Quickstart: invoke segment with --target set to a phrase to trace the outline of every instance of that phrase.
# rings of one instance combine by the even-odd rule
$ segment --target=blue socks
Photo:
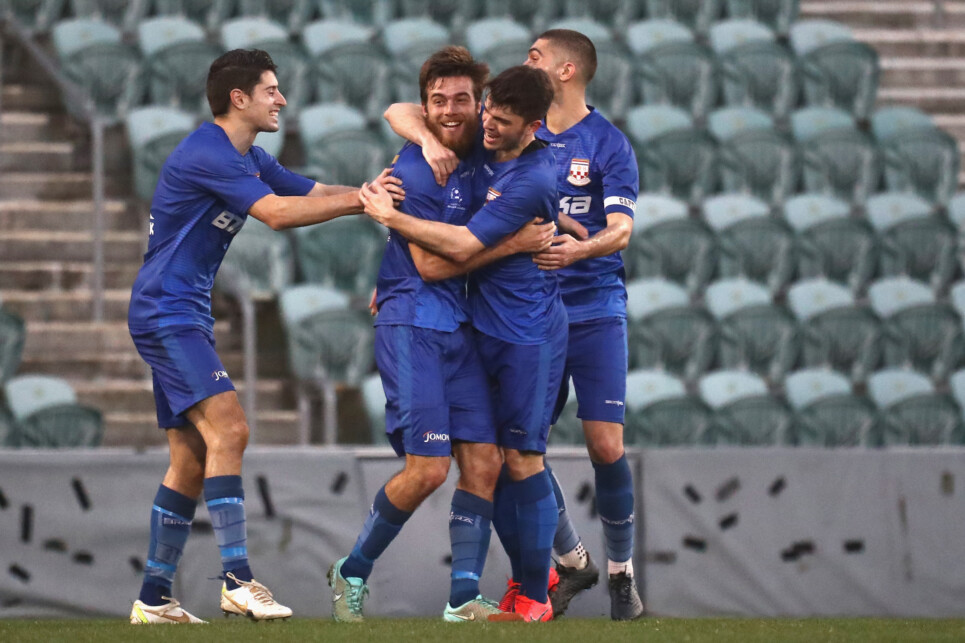
[[[521,578],[521,564],[519,540],[519,532],[516,509],[516,502],[512,480],[509,475],[505,464],[500,473],[494,493],[494,504],[492,525],[510,561],[512,578],[517,581]]]
[[[549,465],[544,462],[544,466],[549,474],[558,507],[558,524],[554,539],[553,546],[557,553],[561,555],[573,551],[581,541],[569,516],[566,508],[564,495],[556,477]]]
[[[372,570],[375,561],[385,550],[400,531],[402,527],[412,514],[395,507],[387,498],[384,485],[376,496],[367,519],[352,551],[340,568],[343,577],[358,577],[365,583]]]
[[[197,501],[162,485],[158,489],[152,509],[149,548],[139,600],[149,605],[161,605],[167,602],[163,597],[171,597],[174,575],[190,531],[190,524],[195,514]]]
[[[633,555],[634,535],[634,505],[632,473],[624,454],[620,459],[611,464],[605,465],[594,463],[597,509],[603,525],[607,556],[610,561],[619,563],[629,561]]]
[[[204,496],[221,556],[226,586],[229,591],[240,587],[226,575],[229,571],[240,580],[249,581],[253,578],[248,562],[248,556],[246,542],[246,523],[241,475],[224,475],[204,479]]]
[[[558,510],[549,471],[544,470],[525,479],[510,484],[515,499],[520,561],[520,593],[525,596],[540,603],[547,602],[547,590],[552,548],[558,522]]]
[[[457,489],[453,495],[449,523],[452,557],[451,586],[449,605],[454,608],[474,599],[479,595],[479,580],[485,564],[491,533],[490,527],[493,516],[493,503],[466,491]]]

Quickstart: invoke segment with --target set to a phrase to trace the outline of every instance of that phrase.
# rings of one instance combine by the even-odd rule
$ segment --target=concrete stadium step
[[[898,57],[915,56],[930,57],[953,56],[965,56],[965,30],[949,29],[854,29],[853,33],[857,39],[874,47],[881,57]]]
[[[67,262],[92,261],[93,234],[89,232],[71,232],[26,230],[6,231],[0,230],[0,257],[7,261],[16,260],[60,259]],[[105,262],[141,262],[146,248],[146,238],[141,232],[123,231],[107,231],[105,235]]]
[[[71,381],[80,402],[111,413],[118,412],[130,412],[153,413],[155,406],[152,383],[150,379],[143,378],[138,380],[124,379],[105,380],[89,379]],[[288,380],[258,378],[256,386],[256,398],[257,408],[267,410],[294,409],[296,402],[291,390],[292,386]],[[234,377],[233,381],[242,400],[246,396],[247,385],[239,375]]]
[[[53,84],[45,84],[5,83],[0,91],[0,103],[5,111],[14,112],[40,112],[63,113],[63,107],[60,92]]]
[[[75,158],[75,145],[68,141],[21,141],[17,142],[7,142],[0,144],[0,170],[7,171],[15,171],[27,168],[39,170],[56,171],[66,171],[74,168]]]
[[[42,322],[27,320],[27,331],[24,350],[24,356],[65,356],[101,352],[108,355],[118,352],[132,353],[135,349],[128,330],[126,321],[117,321],[96,323],[88,321],[58,321]],[[218,346],[225,349],[240,348],[240,334],[233,334],[227,322],[215,322],[215,339]]]
[[[52,200],[33,198],[12,198],[0,199],[0,231],[32,231],[36,232],[53,231],[68,232],[75,231],[90,231],[94,224],[94,204],[88,192],[86,199]],[[137,208],[128,201],[120,199],[106,199],[104,203],[104,225],[106,230],[125,231],[146,231],[145,219],[147,214],[141,216]],[[10,179],[10,175],[5,175],[5,179]]]
[[[41,291],[5,291],[3,295],[3,306],[12,310],[23,318],[33,321],[87,321],[93,317],[93,293],[87,289],[66,291],[45,290]],[[130,288],[125,289],[105,289],[104,294],[104,319],[108,321],[126,321],[130,297]]]
[[[93,185],[92,174],[88,172],[34,172],[26,171],[20,172],[12,171],[0,174],[0,199],[16,199],[71,200],[91,201]],[[129,174],[119,175],[109,173],[105,178],[105,194],[110,195],[117,195],[129,190],[130,178]]]
[[[104,413],[105,427],[102,445],[108,447],[124,447],[143,448],[167,445],[166,433],[158,428],[156,416],[153,410],[146,412],[117,412],[109,411]],[[288,445],[297,443],[298,429],[298,412],[291,410],[260,410],[257,414],[257,430],[252,444],[265,445]]]
[[[933,114],[932,117],[936,125],[946,131],[960,141],[965,140],[965,114]]]
[[[5,111],[0,116],[0,140],[7,142],[41,141],[66,140],[69,121],[65,114],[33,111]],[[6,110],[8,106],[4,104]]]
[[[881,60],[881,84],[894,87],[912,85],[934,87],[938,88],[965,84],[965,59],[959,58],[936,58],[932,57],[922,58],[902,57],[904,58],[886,58]]]
[[[883,104],[897,104],[914,106],[930,113],[950,113],[959,112],[965,101],[965,87],[948,87],[940,88],[913,86],[903,86],[901,87],[880,87],[878,94],[878,103]]]
[[[806,0],[801,3],[800,19],[824,18],[844,22],[854,28],[931,28],[939,26],[955,28],[965,26],[965,6],[958,2],[944,2],[945,12],[941,25],[937,24],[935,3],[929,0]]]
[[[64,262],[53,260],[49,261],[0,261],[0,291],[15,290],[24,290],[29,291],[50,289],[68,291],[76,289],[89,289],[92,284],[93,269],[90,262]],[[121,288],[129,291],[141,264],[139,260],[125,263],[110,263],[105,265],[104,277],[105,287],[111,289]]]

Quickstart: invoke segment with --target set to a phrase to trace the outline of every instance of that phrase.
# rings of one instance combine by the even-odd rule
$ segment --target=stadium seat
[[[294,260],[290,241],[286,234],[274,231],[265,224],[249,215],[244,225],[232,241],[217,275],[216,284],[235,292],[242,291],[255,300],[273,299],[283,290],[294,282]]]
[[[708,445],[776,446],[785,444],[792,424],[793,414],[780,400],[770,395],[763,379],[751,373],[735,370],[722,370],[706,374],[697,384],[701,398],[715,413],[714,421],[703,437],[702,443]]]
[[[281,24],[266,17],[240,17],[225,22],[221,27],[221,41],[226,50],[255,48],[267,51],[278,68],[276,74],[279,86],[287,102],[281,113],[285,120],[293,119],[305,101],[310,89],[308,85],[308,54],[303,48],[288,39],[288,30]]]
[[[961,320],[951,304],[938,302],[928,285],[903,277],[881,278],[870,286],[868,293],[872,308],[883,319],[884,351],[884,363],[889,366],[903,366],[929,373],[936,382],[944,381],[950,373],[965,364],[965,342]]]
[[[705,200],[702,206],[704,219],[718,237],[719,256],[718,273],[721,277],[744,277],[766,285],[773,296],[782,293],[793,276],[795,268],[795,239],[793,233],[781,220],[769,216],[770,212],[766,203],[754,197],[744,194],[729,193],[717,195]]]
[[[21,375],[9,379],[4,386],[6,400],[15,424],[14,434],[8,439],[11,445],[21,447],[74,447],[99,445],[103,430],[103,421],[100,411],[78,404],[73,387],[63,378],[38,375]]]
[[[398,0],[397,4],[401,19],[422,17],[431,19],[445,25],[455,33],[461,34],[469,22],[478,17],[481,3],[470,0]]]
[[[582,421],[578,416],[578,402],[574,392],[572,379],[569,379],[567,387],[567,397],[565,403],[551,429],[548,442],[555,446],[569,446],[584,445],[585,443]]]
[[[805,193],[786,200],[783,210],[785,219],[798,236],[797,252],[798,260],[797,275],[801,278],[822,276],[834,281],[848,285],[854,294],[863,294],[868,283],[877,271],[879,251],[877,237],[865,218],[851,217],[848,204],[835,197],[821,194]]]
[[[936,127],[930,115],[915,107],[903,106],[884,106],[875,110],[870,119],[871,132],[877,141],[885,141],[893,136],[924,128],[932,128]]]
[[[628,298],[627,308],[628,326],[629,363],[631,368],[654,368],[666,370],[691,382],[708,369],[715,358],[717,350],[717,335],[715,322],[702,307],[690,305],[688,296],[682,288],[664,279],[654,278],[633,281],[627,284]]]
[[[359,384],[372,365],[374,337],[368,312],[350,308],[348,295],[327,287],[315,284],[303,284],[283,290],[279,299],[279,307],[287,337],[289,362],[292,373],[299,382],[300,442],[308,443],[310,430],[310,399],[307,393],[313,388],[322,393],[324,417],[322,424],[324,442],[330,444],[336,441],[336,383]]]
[[[260,147],[274,157],[279,158],[284,148],[286,126],[284,120],[279,120],[279,129],[274,132],[259,132],[255,139],[254,144]]]
[[[382,35],[385,46],[389,53],[392,65],[391,81],[395,101],[417,103],[421,102],[418,93],[418,79],[421,66],[427,57],[451,41],[450,31],[442,25],[427,18],[410,18],[394,21],[385,26]]]
[[[304,26],[309,23],[316,7],[314,0],[239,0],[238,7],[240,16],[259,16],[283,26],[287,33],[298,35]]]
[[[149,8],[149,0],[70,0],[71,13],[77,18],[93,18],[108,22],[118,27],[125,33],[134,34],[136,26],[145,16]]]
[[[791,442],[797,446],[844,447],[862,447],[875,446],[879,443],[878,411],[866,398],[853,396],[848,379],[839,373],[825,369],[806,369],[789,374],[785,382],[785,396],[795,413]]]
[[[885,182],[889,190],[911,190],[934,203],[944,205],[952,198],[958,186],[960,163],[959,149],[956,139],[943,130],[932,126],[898,132],[877,142],[883,156]]]
[[[644,0],[647,15],[652,18],[671,18],[686,25],[698,34],[705,35],[721,13],[722,4],[720,0]]]
[[[684,286],[690,295],[700,294],[717,269],[717,249],[715,235],[703,222],[686,216],[686,206],[679,201],[666,196],[645,194],[639,199],[634,228],[628,246],[622,253],[628,278],[633,279],[661,276]],[[658,210],[660,214],[640,215],[641,211]]]
[[[719,166],[721,189],[726,192],[745,192],[763,200],[772,207],[780,206],[788,196],[796,191],[800,178],[800,160],[797,149],[789,139],[770,126],[771,118],[759,110],[744,107],[721,108],[712,113],[708,125],[709,129],[719,141]]]
[[[234,9],[235,0],[154,0],[154,12],[160,16],[179,16],[195,22],[208,32],[213,34],[217,32],[221,25],[231,14]]]
[[[595,107],[611,120],[623,121],[633,101],[633,74],[634,62],[628,50],[620,43],[614,40],[613,32],[604,25],[588,18],[569,18],[552,23],[548,28],[575,30],[587,36],[594,44],[597,54],[597,69],[592,81],[586,90],[587,102]]]
[[[651,20],[636,24],[636,43],[630,44],[639,50],[634,67],[635,83],[639,93],[639,100],[645,104],[656,104],[665,103],[684,109],[695,121],[702,122],[717,99],[717,65],[712,53],[703,46],[693,42],[693,37],[684,26],[665,20]],[[641,33],[644,27],[662,28],[668,22],[672,28],[661,40],[655,34]],[[675,38],[675,34],[687,37]],[[644,45],[649,40],[653,45]]]
[[[466,39],[467,47],[476,59],[483,60],[489,64],[491,75],[495,75],[509,67],[521,64],[527,57],[533,38],[529,28],[507,17],[479,19],[469,24],[466,29]]]
[[[531,28],[535,35],[545,30],[548,24],[562,15],[562,8],[563,0],[489,0],[483,4],[483,14],[489,17],[508,17]]]
[[[0,387],[16,374],[21,361],[25,339],[25,325],[23,319],[13,311],[0,307]]]
[[[756,20],[746,19],[732,19],[716,22],[710,28],[708,34],[708,41],[710,46],[716,54],[720,55],[735,48],[746,44],[758,42],[774,42],[775,36],[772,30]]]
[[[368,298],[374,288],[386,237],[382,228],[363,215],[340,217],[321,226],[307,226],[296,230],[296,256],[301,274],[306,281],[334,288],[360,298]]]
[[[318,0],[323,18],[353,22],[362,25],[366,25],[379,29],[384,28],[394,17],[393,0],[369,0],[362,2],[355,0]]]
[[[780,36],[787,36],[791,26],[797,19],[800,7],[800,0],[725,0],[727,14],[732,18],[752,18],[766,25]]]
[[[390,83],[390,64],[387,56],[380,46],[372,42],[375,33],[371,27],[335,20],[328,19],[315,22],[305,27],[302,36],[306,47],[311,55],[311,84],[315,89],[317,102],[340,102],[360,109],[369,121],[381,121],[381,114],[389,102],[392,91]]]
[[[949,379],[949,388],[952,396],[960,408],[965,412],[965,369],[959,370],[952,374]]]
[[[816,48],[799,58],[803,96],[806,104],[815,105],[835,106],[847,110],[860,120],[868,119],[877,95],[880,70],[877,52],[867,44],[859,42],[834,42]]]
[[[888,369],[874,373],[869,379],[868,386],[869,395],[881,411],[881,446],[899,445],[930,446],[961,444],[965,434],[961,411],[950,395],[938,393],[925,375],[913,371],[901,369]]]
[[[638,18],[642,12],[643,7],[641,2],[621,0],[597,0],[590,2],[583,0],[563,0],[563,15],[573,18],[588,18],[603,24],[614,31],[617,36],[622,36],[628,25]]]
[[[849,27],[839,22],[831,20],[815,19],[811,20],[799,20],[792,25],[789,31],[789,36],[791,47],[798,56],[803,56],[811,51],[827,44],[838,42],[854,42],[854,37]]]
[[[196,118],[193,114],[173,108],[158,106],[149,106],[131,111],[125,120],[126,130],[132,153],[134,184],[135,193],[143,201],[148,203],[152,200],[155,186],[164,162],[178,144],[196,128]]]
[[[880,271],[883,276],[903,275],[928,283],[936,294],[944,294],[950,282],[957,276],[958,264],[956,256],[956,230],[947,220],[934,214],[930,203],[913,193],[901,192],[895,193],[889,192],[875,195],[869,198],[865,207],[869,221],[880,238],[881,250]]]
[[[792,132],[798,144],[802,160],[803,187],[808,191],[824,192],[858,204],[863,203],[869,194],[876,190],[880,179],[880,158],[877,148],[869,137],[856,129],[850,115],[834,108],[811,107],[798,110],[791,115]]]
[[[386,433],[386,399],[380,375],[376,372],[362,379],[360,387],[362,400],[369,422],[369,427],[372,443],[379,445],[388,445],[389,443]]]
[[[307,166],[303,172],[326,184],[359,185],[376,177],[387,164],[386,151],[378,135],[366,129],[365,117],[357,110],[349,106],[335,103],[313,105],[305,108],[299,114],[299,134],[306,157]]]
[[[670,43],[691,43],[695,40],[692,31],[684,25],[672,19],[651,18],[634,22],[627,27],[625,37],[628,49],[636,56],[641,56],[654,49]]]
[[[20,375],[8,379],[4,385],[4,392],[8,406],[17,422],[44,408],[62,404],[76,404],[77,400],[75,391],[68,381],[59,377],[40,375]]]
[[[626,415],[624,441],[627,445],[646,447],[697,445],[710,424],[713,415],[701,401],[688,395],[682,381],[660,370],[634,370],[627,374]]]
[[[958,192],[950,199],[946,207],[946,212],[949,219],[956,227],[960,232],[965,229],[965,192]]]
[[[716,145],[710,135],[693,127],[690,116],[681,109],[663,105],[644,105],[632,109],[627,116],[627,131],[636,150],[640,172],[641,190],[647,192],[662,192],[696,205],[707,195],[712,193],[717,183],[716,169],[718,155]]]
[[[0,7],[3,16],[13,18],[31,35],[47,33],[60,18],[65,6],[65,0],[7,0]]]
[[[753,40],[735,45],[717,54],[721,76],[722,98],[725,104],[734,105],[755,106],[773,115],[782,124],[797,102],[799,82],[797,62],[785,47],[771,40]]]
[[[81,88],[92,101],[95,112],[109,124],[113,124],[123,119],[129,110],[140,103],[145,92],[140,58],[135,50],[121,42],[121,34],[118,28],[98,20],[88,19],[75,19],[58,22],[53,28],[52,39],[64,76]],[[65,100],[66,109],[78,119],[85,119],[84,105],[74,100]]]
[[[749,370],[765,378],[772,384],[778,385],[797,360],[799,348],[796,323],[789,313],[781,307],[774,305],[770,295],[763,285],[741,278],[720,280],[708,286],[704,297],[707,308],[717,321],[719,334],[719,354],[718,363],[724,368]]]
[[[11,447],[15,446],[16,434],[16,423],[10,411],[0,395],[0,447]]]
[[[222,53],[220,48],[204,40],[204,30],[198,24],[177,16],[163,16],[142,21],[138,27],[139,43],[144,60],[147,87],[151,102],[158,105],[165,104],[199,114],[210,114],[205,90],[208,71],[212,62]]]
[[[798,281],[789,288],[787,295],[787,306],[798,321],[801,346],[801,362],[809,367],[823,366],[847,374],[854,383],[862,384],[881,361],[881,323],[873,312],[864,305],[858,305],[850,291],[842,285],[821,278]]]

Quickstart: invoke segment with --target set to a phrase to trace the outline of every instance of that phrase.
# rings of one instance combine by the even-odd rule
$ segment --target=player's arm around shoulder
[[[383,116],[395,133],[421,147],[423,156],[432,170],[436,182],[441,186],[445,185],[449,177],[459,164],[459,158],[452,150],[444,146],[427,127],[422,106],[414,103],[394,103],[387,108]]]

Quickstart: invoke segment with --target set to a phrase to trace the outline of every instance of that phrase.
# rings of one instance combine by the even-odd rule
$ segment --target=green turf
[[[239,618],[228,621],[219,619],[207,626],[179,626],[174,640],[169,626],[131,626],[122,621],[86,620],[0,621],[0,641],[95,641],[99,643],[135,640],[188,641],[323,641],[327,643],[381,641],[457,641],[463,636],[465,643],[480,641],[510,641],[517,643],[532,641],[581,641],[585,643],[629,641],[644,642],[737,642],[894,641],[965,641],[965,620],[887,619],[675,619],[653,618],[631,623],[614,623],[607,620],[562,619],[548,624],[447,624],[435,619],[373,619],[362,625],[336,624],[328,620],[297,619],[279,623],[251,623]]]

